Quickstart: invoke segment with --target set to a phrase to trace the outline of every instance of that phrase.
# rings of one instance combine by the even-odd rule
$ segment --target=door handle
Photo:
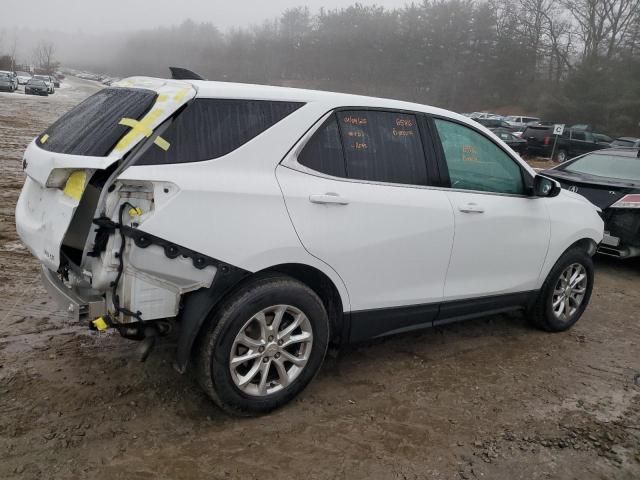
[[[311,203],[322,204],[328,204],[345,205],[349,204],[349,201],[335,193],[327,193],[325,194],[313,194],[309,196],[309,200]]]
[[[459,211],[465,213],[484,213],[484,208],[481,206],[473,202],[469,202],[465,204],[460,206],[459,207]]]

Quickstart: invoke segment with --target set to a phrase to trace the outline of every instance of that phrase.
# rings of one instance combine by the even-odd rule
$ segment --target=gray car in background
[[[14,85],[13,80],[9,75],[8,73],[0,72],[0,91],[4,91],[13,92],[15,89]]]
[[[0,71],[0,90],[12,92],[18,89],[18,85],[17,77],[14,72],[6,71]]]
[[[49,96],[49,86],[44,82],[46,81],[36,78],[32,78],[26,83],[25,88],[25,94],[30,95],[36,95]]]

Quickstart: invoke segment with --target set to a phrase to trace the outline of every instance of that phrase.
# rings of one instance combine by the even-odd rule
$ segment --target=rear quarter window
[[[303,103],[274,101],[222,99],[210,99],[203,98],[195,100],[184,109],[161,136],[171,145],[166,151],[152,146],[139,158],[137,165],[173,164],[203,161],[218,158],[231,152],[243,145],[280,121],[303,105]]]
[[[156,97],[155,92],[141,89],[117,88],[108,88],[100,91],[88,98],[61,117],[46,130],[38,139],[37,143],[40,148],[57,153],[87,156],[107,156],[122,136],[130,129],[126,126],[118,124],[122,118],[141,119],[152,106]],[[28,83],[32,85],[44,85],[43,81],[36,79]],[[47,138],[43,144],[42,138]]]

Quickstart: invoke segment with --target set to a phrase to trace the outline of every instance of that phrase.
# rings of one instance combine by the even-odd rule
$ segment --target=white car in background
[[[558,182],[538,175],[493,133],[464,116],[436,108],[401,101],[299,89],[202,81],[133,77],[99,91],[59,119],[29,145],[23,157],[26,180],[16,208],[17,233],[41,263],[45,286],[74,315],[100,330],[111,328],[150,347],[155,337],[178,327],[176,370],[184,372],[193,357],[198,380],[211,399],[228,412],[245,415],[269,412],[293,399],[317,374],[329,345],[351,342],[507,311],[524,311],[537,326],[549,331],[566,331],[581,317],[589,301],[595,277],[591,258],[603,236],[603,223],[596,208],[583,197],[561,189]]]
[[[17,75],[17,79],[19,84],[22,85],[26,84],[32,77],[31,73],[21,71],[17,71],[16,73]]]
[[[498,114],[487,112],[474,112],[468,115],[473,119],[475,120],[478,119],[489,119],[502,120],[503,116]]]
[[[503,119],[511,126],[516,129],[521,133],[522,133],[527,125],[540,122],[540,118],[536,117],[526,116],[508,116]]]
[[[51,94],[55,93],[55,88],[54,81],[52,77],[48,75],[34,75],[32,78],[44,81],[47,86],[48,90],[48,93]]]

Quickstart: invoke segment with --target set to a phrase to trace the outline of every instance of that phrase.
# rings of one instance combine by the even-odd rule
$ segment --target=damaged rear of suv
[[[72,318],[98,330],[116,328],[123,337],[143,341],[140,352],[145,359],[158,336],[168,333],[177,322],[180,327],[175,369],[185,372],[197,337],[213,309],[232,288],[236,288],[252,273],[278,279],[277,265],[292,259],[317,266],[322,264],[304,252],[284,208],[282,195],[273,176],[273,167],[286,151],[285,146],[304,133],[304,122],[295,119],[280,128],[273,138],[262,136],[259,142],[249,142],[298,110],[305,103],[298,101],[255,98],[250,90],[218,95],[214,82],[206,82],[209,91],[199,96],[197,82],[134,77],[98,92],[61,117],[29,145],[22,160],[26,178],[16,209],[16,228],[22,240],[42,264],[42,277],[47,290],[67,309]],[[265,347],[274,355],[291,355],[292,361],[278,366],[289,379],[297,377],[309,359],[310,344],[290,338],[310,323],[295,324],[295,310],[280,311],[282,325],[288,322],[290,332]],[[318,331],[316,341],[326,345],[316,351],[313,361],[320,364],[329,339]],[[263,384],[250,383],[249,390],[274,390]],[[328,288],[319,270],[316,274],[319,288]],[[340,309],[340,294],[331,290],[336,299],[334,308]],[[252,245],[263,235],[259,252]],[[250,169],[247,163],[261,164],[263,168]],[[314,303],[318,295],[304,292]],[[290,354],[285,340],[297,350]]]

